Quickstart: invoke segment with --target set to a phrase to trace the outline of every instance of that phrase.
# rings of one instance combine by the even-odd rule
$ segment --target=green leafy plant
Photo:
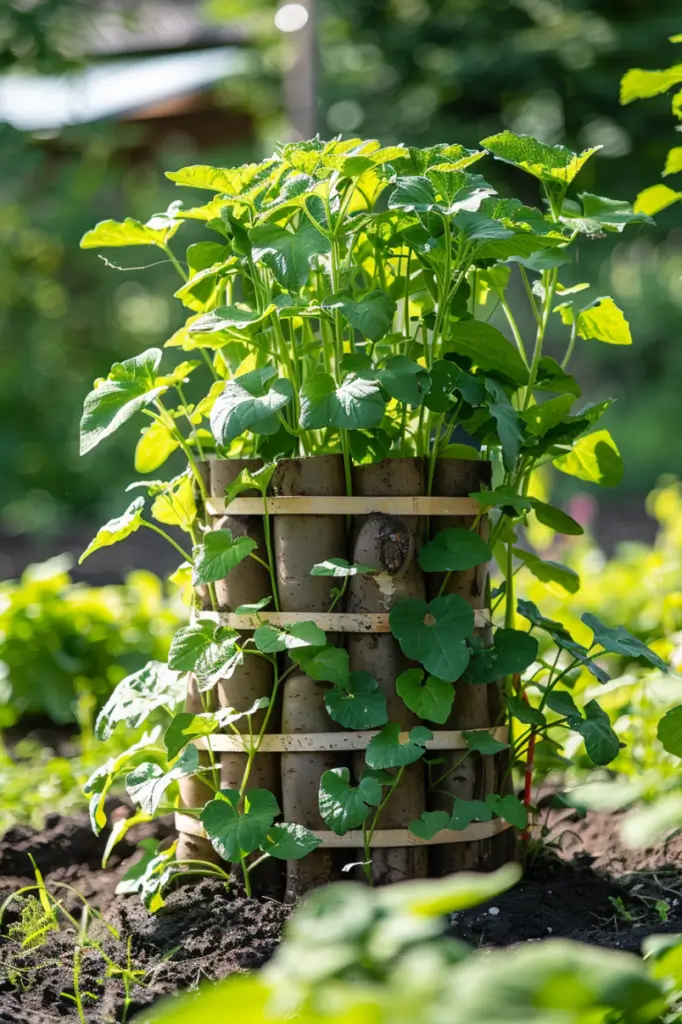
[[[610,296],[582,306],[581,287],[560,282],[578,238],[604,235],[651,219],[623,202],[573,190],[574,179],[595,150],[578,153],[506,131],[483,140],[479,151],[456,145],[414,149],[352,139],[286,144],[261,163],[230,169],[196,165],[168,174],[179,186],[211,191],[210,202],[186,210],[179,201],[147,223],[103,221],[84,237],[86,247],[154,244],[164,251],[182,280],[176,296],[190,311],[186,323],[165,345],[197,358],[162,371],[163,352],[154,348],[114,366],[86,397],[81,429],[81,449],[88,452],[134,415],[146,419],[138,450],[147,471],[156,472],[175,448],[186,455],[187,470],[170,480],[135,484],[153,499],[148,519],[143,496],[101,529],[86,554],[147,527],[165,536],[184,558],[175,581],[202,588],[217,612],[216,584],[250,558],[267,570],[272,589],[250,612],[260,618],[267,598],[280,609],[269,519],[264,515],[267,562],[250,538],[210,528],[201,463],[209,456],[261,459],[261,473],[244,472],[226,491],[227,504],[245,489],[266,495],[274,464],[281,458],[336,454],[343,460],[347,494],[352,492],[353,467],[395,457],[419,457],[425,469],[426,494],[431,494],[437,461],[450,457],[492,461],[492,487],[472,493],[480,508],[470,531],[437,528],[418,554],[423,572],[443,574],[436,598],[398,600],[390,611],[390,633],[425,672],[395,681],[409,710],[425,721],[443,721],[455,686],[506,682],[506,710],[513,726],[508,744],[472,739],[461,757],[507,749],[510,766],[526,761],[525,800],[505,791],[475,802],[453,798],[450,811],[428,812],[409,827],[421,838],[496,816],[521,829],[528,823],[535,746],[562,727],[582,738],[593,764],[607,765],[619,754],[620,742],[595,698],[577,705],[570,692],[577,667],[605,682],[608,654],[624,655],[666,668],[659,657],[622,627],[610,628],[591,615],[586,645],[516,594],[516,574],[522,567],[544,581],[579,583],[569,568],[523,550],[523,531],[539,525],[560,534],[579,537],[583,527],[538,492],[537,471],[548,465],[579,479],[614,487],[622,475],[621,454],[600,421],[610,402],[574,408],[581,388],[568,369],[577,343],[631,344],[629,325]],[[312,622],[276,631],[261,618],[251,641],[199,614],[175,636],[168,667],[153,665],[122,682],[97,721],[99,734],[161,718],[170,743],[118,764],[90,783],[100,828],[103,792],[122,771],[130,793],[150,814],[173,781],[197,768],[212,798],[204,808],[190,808],[221,858],[241,865],[248,893],[251,871],[267,857],[301,858],[316,846],[314,835],[296,823],[276,823],[280,810],[272,793],[247,786],[283,682],[299,668],[311,679],[328,684],[325,702],[331,719],[349,729],[380,729],[367,748],[367,769],[357,781],[338,771],[324,773],[320,786],[320,811],[333,831],[362,828],[366,858],[377,823],[407,766],[424,758],[433,733],[419,724],[405,737],[388,717],[385,697],[371,673],[350,671],[348,652],[332,644]],[[504,578],[492,603],[500,623],[487,649],[476,635],[473,608],[459,594],[445,593],[452,574],[486,564],[493,556]],[[268,660],[275,680],[266,704],[245,712],[213,715],[210,690],[253,657]],[[502,197],[471,167],[489,153],[538,181],[543,209]],[[209,737],[224,726],[248,736],[246,765],[239,788],[220,789]],[[170,243],[188,219],[204,222],[213,240],[192,244],[181,262]],[[194,673],[203,711],[175,723],[186,673]],[[312,572],[344,576],[330,603],[341,600],[349,573],[364,571],[340,559],[310,567]],[[544,351],[550,321],[566,327],[565,352],[560,362]],[[520,284],[533,328],[527,338],[511,299],[512,276]],[[205,737],[209,764],[199,766],[187,746],[197,736]],[[492,519],[486,542],[477,533],[484,514]],[[537,706],[528,700],[528,684],[543,694]],[[186,387],[196,390],[200,372],[206,382],[191,402]],[[187,538],[180,544],[165,527],[178,527]],[[490,321],[493,314],[507,326],[511,339]],[[436,778],[428,765],[433,789],[458,765]]]

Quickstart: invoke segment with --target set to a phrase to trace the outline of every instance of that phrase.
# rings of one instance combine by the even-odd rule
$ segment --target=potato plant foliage
[[[583,533],[579,523],[536,493],[534,471],[546,465],[588,482],[615,487],[623,473],[619,451],[600,421],[610,402],[583,406],[570,363],[576,345],[632,343],[628,323],[610,296],[583,305],[582,286],[561,284],[577,238],[621,231],[651,219],[626,203],[578,191],[573,181],[595,150],[575,153],[506,131],[483,140],[479,151],[449,144],[418,150],[356,139],[289,143],[261,163],[228,169],[197,165],[168,174],[182,189],[203,190],[205,201],[193,207],[180,200],[147,221],[103,221],[84,236],[83,247],[156,246],[180,276],[176,296],[188,312],[186,323],[160,349],[150,349],[113,366],[86,397],[81,428],[82,452],[89,452],[134,415],[142,425],[134,460],[139,473],[156,474],[176,449],[185,454],[187,469],[173,479],[137,481],[128,509],[100,529],[86,555],[144,528],[166,535],[183,559],[173,578],[182,588],[205,587],[216,611],[215,583],[255,554],[253,541],[210,529],[202,511],[207,489],[198,464],[208,456],[261,458],[263,470],[243,473],[226,492],[228,502],[247,489],[265,494],[277,459],[339,453],[350,494],[353,466],[412,455],[424,460],[428,495],[438,458],[489,459],[493,464],[493,487],[473,494],[481,509],[472,529],[443,529],[420,549],[422,571],[445,574],[440,594],[431,601],[400,600],[390,613],[390,627],[405,656],[419,665],[396,680],[397,694],[424,723],[405,736],[387,717],[385,698],[371,673],[349,671],[348,656],[312,622],[281,630],[263,621],[250,642],[198,612],[173,640],[168,665],[153,663],[121,683],[99,716],[98,731],[107,736],[120,722],[153,729],[152,739],[98,771],[89,782],[95,828],[104,827],[104,797],[119,776],[140,808],[137,820],[173,806],[176,780],[198,771],[214,796],[204,808],[190,808],[221,858],[242,865],[245,880],[265,857],[303,858],[319,841],[296,822],[281,822],[278,803],[269,791],[246,786],[283,680],[297,667],[325,685],[329,718],[347,729],[378,729],[366,752],[367,769],[354,780],[344,768],[325,772],[320,782],[320,810],[330,830],[362,829],[368,860],[372,833],[406,766],[426,757],[432,726],[447,721],[457,687],[506,681],[507,707],[513,723],[509,745],[472,730],[467,751],[488,755],[507,749],[512,763],[532,759],[533,744],[561,725],[582,737],[592,762],[604,766],[616,757],[620,745],[596,699],[577,704],[570,691],[578,668],[605,682],[609,652],[666,667],[641,641],[590,616],[591,643],[585,647],[531,603],[515,601],[515,573],[524,565],[537,579],[576,590],[575,572],[523,549],[519,533],[534,521],[567,536]],[[268,658],[274,670],[274,692],[242,716],[228,708],[191,715],[179,707],[189,672],[203,697],[247,658]],[[529,800],[495,793],[482,802],[454,798],[451,811],[426,812],[409,827],[420,838],[499,817],[522,829],[531,811]],[[491,601],[501,623],[487,649],[475,638],[473,610],[461,596],[444,593],[449,575],[495,558],[504,579]],[[212,764],[199,765],[192,740],[233,728],[252,736],[243,783],[237,790],[222,790]],[[498,195],[480,171],[494,157],[537,179],[539,207]],[[177,870],[222,870],[175,860],[173,848],[149,859],[136,882],[150,907],[161,906],[164,888]],[[338,604],[352,575],[369,569],[338,559],[310,566],[311,574],[330,576],[330,609]],[[207,237],[179,255],[178,236],[188,221],[204,223]],[[279,608],[272,550],[268,542],[270,591],[249,613]],[[544,351],[550,323],[565,331],[565,354],[557,360]],[[526,332],[509,296],[512,286],[523,298],[533,330]],[[482,515],[492,518],[487,542],[476,532]],[[538,706],[524,699],[530,680],[542,695]],[[439,783],[437,765],[426,760],[431,785]],[[167,525],[185,532],[184,544],[167,533]],[[250,716],[259,711],[263,725],[254,731]]]

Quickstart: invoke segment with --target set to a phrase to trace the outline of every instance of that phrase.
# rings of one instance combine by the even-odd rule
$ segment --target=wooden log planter
[[[509,822],[485,809],[486,796],[505,793],[509,774],[501,680],[492,684],[437,678],[421,690],[427,700],[431,687],[455,691],[449,712],[414,711],[425,672],[413,656],[415,640],[395,624],[402,615],[433,626],[445,599],[455,594],[473,609],[474,644],[489,644],[491,633],[486,562],[460,571],[425,571],[422,551],[445,528],[487,535],[487,518],[469,494],[491,484],[489,463],[454,459],[436,459],[430,496],[424,492],[429,468],[421,458],[395,459],[353,467],[352,496],[348,496],[340,454],[279,461],[265,497],[253,490],[226,502],[225,491],[245,468],[255,472],[259,461],[211,459],[207,466],[209,500],[205,504],[215,530],[230,530],[232,538],[249,537],[255,551],[215,585],[216,611],[209,610],[205,592],[197,591],[195,618],[208,619],[239,632],[241,646],[255,652],[258,629],[268,625],[293,640],[277,654],[279,686],[270,659],[249,654],[214,690],[214,706],[244,713],[266,697],[271,704],[233,722],[227,731],[195,739],[202,766],[218,762],[221,788],[237,792],[249,763],[246,791],[267,790],[276,797],[285,821],[308,829],[316,842],[305,858],[287,860],[284,880],[281,860],[262,857],[253,874],[254,891],[283,894],[290,902],[309,889],[350,872],[380,884],[468,869],[491,870],[513,858],[515,837]],[[355,786],[355,805],[364,793],[374,828],[340,825],[323,817],[321,782],[332,772],[342,787]],[[200,819],[178,810],[179,857],[217,858]],[[181,780],[181,804],[197,811],[212,795],[199,777]],[[387,761],[390,770],[368,768],[367,755],[379,738],[410,753]],[[312,623],[326,634],[324,647],[310,645],[303,659],[295,634],[302,623]],[[457,799],[484,812],[459,828],[448,827]],[[391,796],[382,808],[374,791],[388,779]],[[190,678],[186,709],[196,711],[200,704]],[[315,652],[321,650],[330,664],[316,663]],[[346,705],[344,714],[333,711],[339,701]],[[376,727],[365,727],[376,710]]]

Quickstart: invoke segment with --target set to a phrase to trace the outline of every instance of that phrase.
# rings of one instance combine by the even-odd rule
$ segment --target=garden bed
[[[90,933],[102,939],[105,951],[117,962],[124,962],[129,935],[133,965],[145,972],[144,985],[135,988],[129,1020],[145,1021],[143,1009],[162,995],[262,965],[271,956],[291,908],[269,899],[249,900],[211,880],[170,893],[165,908],[154,917],[144,910],[137,896],[115,897],[116,885],[137,855],[133,842],[121,841],[106,872],[99,867],[105,839],[93,837],[85,817],[63,818],[53,814],[40,832],[24,826],[13,827],[0,841],[0,899],[33,880],[28,853],[32,853],[49,886],[59,881],[71,884],[121,932],[121,943],[107,937],[102,925],[94,922]],[[677,889],[682,838],[675,838],[650,850],[626,851],[618,841],[618,815],[590,814],[584,821],[560,811],[554,822],[555,834],[564,833],[561,844],[543,849],[533,860],[522,883],[485,906],[453,916],[451,933],[476,946],[503,945],[560,935],[599,946],[637,951],[644,937],[650,933],[682,931],[682,910]],[[61,993],[73,992],[74,935],[64,931],[48,934],[46,943],[33,951],[22,951],[18,941],[4,940],[1,953],[0,1023],[30,1020],[32,1024],[77,1019],[75,1004]],[[98,996],[83,999],[88,1024],[119,1019],[123,993],[120,981],[106,977],[106,963],[96,951],[83,952],[81,990]],[[135,838],[170,835],[173,826],[166,820],[139,827]],[[12,984],[8,977],[18,967],[24,970],[24,988]],[[80,913],[80,901],[68,893],[63,903],[71,912]],[[667,921],[654,906],[658,900],[667,905]],[[8,913],[3,932],[17,914]]]

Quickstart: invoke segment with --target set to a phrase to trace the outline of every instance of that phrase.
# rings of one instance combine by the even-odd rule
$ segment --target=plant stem
[[[186,553],[178,543],[164,530],[152,523],[142,518],[139,523],[161,536],[180,553],[184,560],[188,562],[190,565],[193,564],[192,556]]]
[[[185,282],[189,281],[189,276],[175,256],[169,244],[168,243],[164,243],[160,246],[166,254],[181,278]]]
[[[400,782],[406,766],[401,766],[396,773],[395,780],[388,790],[386,795],[378,806],[369,829],[363,828],[364,859],[363,870],[370,885],[373,885],[373,881],[371,865],[371,841],[378,824],[381,815]]]

